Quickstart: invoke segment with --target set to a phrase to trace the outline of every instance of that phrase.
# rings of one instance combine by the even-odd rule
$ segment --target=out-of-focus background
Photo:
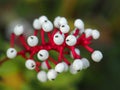
[[[119,31],[120,25],[120,0],[0,0],[0,60],[2,60],[6,55],[6,51],[9,47],[9,36],[10,34],[13,29],[13,25],[17,23],[19,24],[23,24],[25,26],[26,30],[26,35],[29,35],[33,30],[32,23],[35,18],[37,18],[42,15],[46,15],[52,22],[56,16],[63,16],[67,18],[71,27],[71,31],[73,28],[73,24],[75,19],[79,18],[83,20],[85,24],[85,28],[89,28],[97,29],[101,32],[101,36],[99,40],[95,40],[92,45],[95,49],[98,49],[102,51],[104,56],[103,60],[99,63],[96,63],[91,60],[90,56],[87,51],[83,50],[81,52],[82,55],[90,60],[91,65],[88,69],[81,71],[77,74],[72,76],[69,72],[60,74],[56,79],[55,81],[49,81],[46,83],[42,83],[37,80],[35,71],[30,71],[25,68],[24,62],[25,60],[20,57],[16,57],[15,59],[7,61],[0,66],[0,90],[54,90],[120,90],[120,57],[120,29]]]

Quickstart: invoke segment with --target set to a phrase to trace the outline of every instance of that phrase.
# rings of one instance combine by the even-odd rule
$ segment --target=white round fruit
[[[33,21],[33,25],[34,29],[40,30],[41,29],[41,25],[38,19],[36,19]]]
[[[40,71],[39,73],[38,71],[37,77],[40,82],[46,82],[47,80],[47,73],[44,71]]]
[[[69,46],[74,46],[77,42],[77,40],[75,36],[74,35],[70,35],[66,37],[66,44]]]
[[[96,62],[100,62],[103,57],[102,53],[100,51],[96,50],[92,53],[91,58],[94,59],[92,60]]]
[[[6,53],[7,57],[11,59],[16,57],[17,56],[17,52],[16,49],[12,48],[9,48]]]
[[[81,32],[81,33],[84,32],[84,22],[80,19],[76,19],[74,23],[74,26],[82,31]]]
[[[44,16],[40,16],[39,18],[39,22],[41,26],[44,22],[48,21],[48,18],[47,17],[43,15]]]
[[[53,26],[52,22],[48,21],[47,21],[42,24],[42,28],[45,32],[49,32],[53,30]]]
[[[89,28],[85,30],[85,34],[86,38],[89,38],[87,37],[92,36],[92,29]]]
[[[65,17],[61,17],[59,21],[59,24],[60,26],[64,24],[64,25],[67,24],[68,24],[68,23]]]
[[[85,69],[89,67],[90,66],[90,62],[85,58],[82,58],[81,60],[83,63],[83,69]]]
[[[58,63],[55,67],[55,71],[59,73],[61,73],[65,70],[65,66],[64,63]]]
[[[98,39],[100,36],[100,32],[98,30],[94,30],[93,29],[92,34],[93,39]]]
[[[61,17],[59,16],[58,16],[54,19],[54,23],[53,21],[55,27],[58,28],[60,27],[59,22]]]
[[[47,76],[49,80],[53,80],[57,77],[57,73],[54,69],[50,69],[47,74]]]
[[[30,70],[31,70],[35,69],[36,65],[35,61],[31,59],[28,59],[25,63],[26,68]]]
[[[83,62],[79,59],[75,59],[73,63],[73,68],[78,71],[83,69]]]
[[[70,29],[69,25],[65,24],[64,24],[60,26],[60,31],[63,33],[68,33]]]
[[[75,74],[77,74],[77,69],[76,71],[73,67],[73,64],[71,64],[70,67],[70,73]]]
[[[63,44],[64,40],[64,36],[59,33],[56,33],[53,38],[53,40],[56,45],[60,45]]]
[[[65,62],[61,62],[64,64],[64,70],[65,72],[68,71],[68,66]]]
[[[14,33],[17,37],[18,36],[22,34],[23,34],[24,30],[23,26],[21,25],[16,25],[14,29]]]
[[[32,47],[36,46],[38,44],[38,40],[37,36],[32,36],[34,35],[30,36],[29,36],[27,40],[28,45]]]
[[[42,61],[43,61],[47,60],[49,56],[49,52],[47,50],[43,49],[39,51],[37,55],[38,59]]]

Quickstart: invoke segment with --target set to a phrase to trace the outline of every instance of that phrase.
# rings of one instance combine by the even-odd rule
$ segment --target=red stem
[[[38,30],[34,30],[34,35],[37,36],[38,32]]]
[[[48,38],[50,42],[51,44],[52,42],[51,37],[51,33],[50,32],[46,33],[48,34]]]
[[[11,34],[10,43],[10,47],[14,47],[14,46],[15,34],[13,33]]]
[[[40,62],[36,62],[36,69],[35,67],[36,72],[39,72],[40,70],[40,68],[39,68],[41,64]]]
[[[64,62],[68,65],[72,64],[65,58],[63,58]]]
[[[78,36],[80,31],[79,29],[76,29],[74,35],[73,33],[74,36]]]
[[[20,35],[19,38],[21,42],[24,47],[25,48],[27,49],[25,50],[30,50],[30,48],[27,43],[26,44],[25,37],[22,35]]]
[[[26,54],[27,51],[24,50],[19,52],[18,51],[17,55],[20,55],[27,60],[28,59],[25,54]]]
[[[45,62],[49,70],[51,67],[49,63],[47,59]]]
[[[41,34],[40,32],[41,35],[42,45],[45,45],[45,36],[44,38],[45,33],[43,29],[41,29]]]
[[[90,41],[94,38],[91,36],[90,36],[86,39],[89,41]]]
[[[84,46],[83,47],[91,53],[95,50],[94,49],[86,45]]]
[[[63,47],[58,47],[59,48],[58,50],[59,50],[59,57],[58,57],[58,60],[60,62],[62,61],[62,57],[63,57],[63,49],[64,49]],[[59,49],[60,49],[60,50]]]
[[[47,58],[56,65],[57,65],[57,62],[51,57]]]
[[[72,47],[70,48],[74,58],[77,59],[81,59],[81,56],[76,53],[75,51],[75,47]]]

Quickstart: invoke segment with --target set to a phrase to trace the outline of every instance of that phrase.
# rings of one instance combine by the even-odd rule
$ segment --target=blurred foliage
[[[120,78],[120,62],[119,58],[120,50],[119,45],[120,47],[120,39],[119,41],[120,33],[119,27],[120,21],[120,0],[15,0],[0,0],[0,60],[4,58],[5,56],[6,49],[9,48],[9,41],[6,37],[6,28],[11,22],[20,18],[22,18],[30,22],[30,23],[32,27],[32,22],[34,18],[38,18],[40,15],[44,15],[48,16],[49,19],[53,21],[54,18],[59,15],[60,16],[65,16],[68,20],[71,27],[71,31],[73,28],[73,20],[77,18],[81,18],[85,23],[85,27],[88,28],[90,27],[95,28],[100,30],[101,34],[101,38],[98,40],[93,42],[92,48],[93,47],[95,47],[95,49],[99,49],[103,52],[104,56],[104,59],[99,63],[94,63],[90,58],[90,54],[89,54],[83,49],[81,49],[81,54],[89,59],[91,63],[91,67],[86,70],[82,71],[76,75],[71,75],[69,72],[60,74],[56,80],[54,81],[50,81],[46,83],[42,83],[37,80],[36,77],[36,72],[27,70],[24,65],[24,60],[20,57],[15,58],[14,60],[10,60],[6,62],[2,65],[0,67],[0,90],[49,90],[83,90],[119,90],[120,88],[119,84]]]

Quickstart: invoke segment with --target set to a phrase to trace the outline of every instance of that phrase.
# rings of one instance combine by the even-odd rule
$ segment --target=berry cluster
[[[37,72],[37,77],[41,82],[45,82],[48,80],[53,80],[57,77],[58,73],[61,73],[68,70],[69,69],[72,74],[76,74],[80,70],[88,68],[90,65],[89,61],[85,58],[81,57],[80,52],[81,51],[77,48],[75,47],[80,46],[81,46],[85,48],[87,51],[91,53],[91,57],[93,61],[97,62],[101,61],[101,60],[103,57],[102,53],[98,50],[95,50],[88,45],[90,45],[92,40],[94,39],[98,39],[100,35],[99,31],[98,30],[88,29],[84,29],[84,24],[82,20],[80,19],[76,19],[74,23],[75,28],[69,35],[70,28],[66,19],[67,18],[61,17],[59,17],[59,16],[54,19],[54,27],[51,21],[45,16],[41,16],[40,18],[34,20],[33,23],[34,30],[34,34],[30,36],[26,39],[25,35],[23,34],[24,30],[24,27],[21,25],[16,25],[12,34],[11,33],[10,47],[7,51],[7,57],[10,59],[14,58],[18,55],[20,55],[24,58],[26,59],[25,66],[30,70],[36,70]],[[14,48],[15,46],[15,39],[16,37],[20,39],[19,40],[23,46],[24,48],[24,50],[18,51]],[[54,60],[49,54],[49,50],[50,52],[52,50],[58,52],[58,60]],[[65,57],[66,55],[70,55],[73,60],[73,62],[72,62]],[[38,60],[35,60],[35,55],[37,56]],[[54,65],[54,69],[51,65],[52,62]],[[48,38],[47,42],[46,40],[46,34]],[[37,37],[38,35],[39,37],[39,38]],[[48,72],[45,71],[48,70]],[[28,55],[29,53],[29,57]]]

